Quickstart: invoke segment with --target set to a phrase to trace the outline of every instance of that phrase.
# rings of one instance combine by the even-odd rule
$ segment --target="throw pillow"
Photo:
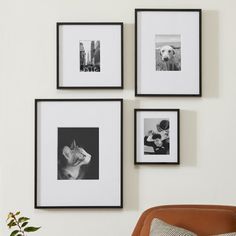
[[[236,236],[236,232],[231,232],[233,233],[228,233],[216,235],[210,235],[213,236]]]
[[[192,232],[182,228],[171,225],[159,219],[155,218],[152,220],[150,232],[149,236],[197,236],[196,234]]]

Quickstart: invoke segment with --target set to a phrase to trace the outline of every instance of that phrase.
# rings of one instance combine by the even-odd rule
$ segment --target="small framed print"
[[[57,89],[123,89],[123,23],[119,22],[96,22],[94,23],[90,22],[57,22]]]
[[[179,164],[179,109],[135,109],[134,113],[135,135],[135,151],[134,149],[135,157],[135,164]]]
[[[35,102],[35,208],[122,208],[122,149],[122,136],[123,132],[122,111],[123,103],[122,99],[37,99]]]
[[[135,96],[201,96],[201,9],[135,9]]]

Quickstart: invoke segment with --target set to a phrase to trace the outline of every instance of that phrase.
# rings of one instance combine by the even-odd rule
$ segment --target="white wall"
[[[235,28],[236,18],[236,0],[184,0],[103,0],[0,0],[0,151],[0,229],[2,235],[9,235],[4,219],[9,211],[21,210],[25,215],[31,217],[34,224],[43,226],[37,235],[104,236],[108,235],[117,236],[130,235],[136,221],[141,212],[148,207],[162,204],[191,203],[236,204],[236,121],[236,78],[235,74],[236,34]],[[34,98],[97,98],[121,97],[125,98],[124,111],[124,210],[79,210],[37,210],[33,209],[34,191]],[[203,98],[134,98],[134,8],[203,8]],[[124,57],[125,89],[121,91],[56,91],[56,69],[55,25],[56,21],[121,21],[125,22],[124,33]],[[133,166],[133,110],[135,108],[181,108],[181,166]]]

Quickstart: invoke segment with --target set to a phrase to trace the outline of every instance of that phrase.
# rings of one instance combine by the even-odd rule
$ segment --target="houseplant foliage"
[[[30,218],[22,216],[19,215],[21,214],[19,211],[15,213],[10,212],[8,215],[7,220],[7,225],[10,230],[12,230],[10,236],[26,236],[26,234],[24,233],[33,232],[34,232],[40,229],[40,227],[28,226]]]

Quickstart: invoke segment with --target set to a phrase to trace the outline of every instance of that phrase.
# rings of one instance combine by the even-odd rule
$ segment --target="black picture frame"
[[[119,99],[113,98],[115,99],[36,99],[34,104],[35,108],[35,128],[34,126],[35,134],[35,151],[34,172],[34,209],[46,209],[69,208],[123,208],[123,99]],[[39,159],[38,150],[39,150],[38,143],[39,139],[38,136],[39,132],[38,131],[39,127],[38,126],[40,122],[38,115],[40,114],[39,110],[39,104],[46,103],[57,103],[57,102],[61,103],[70,102],[74,103],[79,102],[83,103],[84,102],[93,103],[91,102],[108,103],[112,103],[117,102],[120,106],[120,112],[119,110],[120,117],[118,118],[120,121],[119,125],[121,126],[119,131],[120,135],[119,143],[120,141],[119,148],[119,160],[118,160],[120,167],[118,174],[119,176],[119,202],[115,205],[42,205],[37,201],[39,200],[38,195],[39,188],[38,179],[38,173],[39,175],[38,167],[39,167],[38,163]],[[108,194],[107,192],[103,194]]]
[[[192,97],[201,97],[202,95],[202,9],[165,9],[167,8],[160,9],[138,8],[136,9],[135,10],[135,96],[140,97]],[[198,73],[199,73],[198,84],[198,92],[194,93],[140,93],[138,87],[139,89],[138,78],[138,66],[139,68],[138,61],[138,13],[141,12],[191,12],[197,12],[199,15],[198,23],[199,25],[198,33],[199,37],[199,43],[198,45],[199,49],[199,53],[198,51],[199,57],[198,63],[199,68]]]
[[[134,109],[134,164],[137,165],[164,165],[162,164],[171,165],[179,165],[180,163],[180,109]],[[143,113],[141,112],[150,113],[158,112],[163,113],[176,113],[176,128],[175,126],[176,132],[176,136],[175,134],[176,142],[176,149],[175,151],[176,157],[174,157],[173,161],[162,161],[164,160],[158,161],[160,160],[152,161],[158,156],[153,153],[154,154],[152,154],[154,158],[152,158],[153,160],[141,161],[138,159],[144,159],[143,157],[139,157],[137,156],[141,154],[137,150],[138,146],[144,144],[143,141],[144,141],[142,136],[139,140],[143,144],[137,144],[138,142],[138,123],[137,121],[138,117],[138,113]],[[168,131],[169,129],[169,121],[168,123]],[[169,151],[168,155],[172,155]],[[172,143],[171,139],[170,141],[170,145]],[[159,117],[155,117],[156,120]],[[172,147],[168,147],[169,150]],[[170,121],[170,126],[172,126],[171,123]],[[150,117],[153,119],[152,115]],[[144,128],[145,130],[145,126],[144,124]],[[173,132],[173,128],[172,131],[170,132]]]
[[[123,30],[124,26],[123,22],[57,22],[56,25],[56,87],[58,90],[67,89],[71,90],[76,89],[123,89],[124,87],[124,79],[123,50]],[[100,26],[98,25],[104,26],[120,26],[121,28],[120,36],[121,36],[120,40],[121,44],[121,49],[120,53],[121,57],[121,62],[120,74],[121,72],[120,81],[120,85],[116,86],[66,86],[60,85],[60,34],[60,27],[63,26],[81,26]]]

